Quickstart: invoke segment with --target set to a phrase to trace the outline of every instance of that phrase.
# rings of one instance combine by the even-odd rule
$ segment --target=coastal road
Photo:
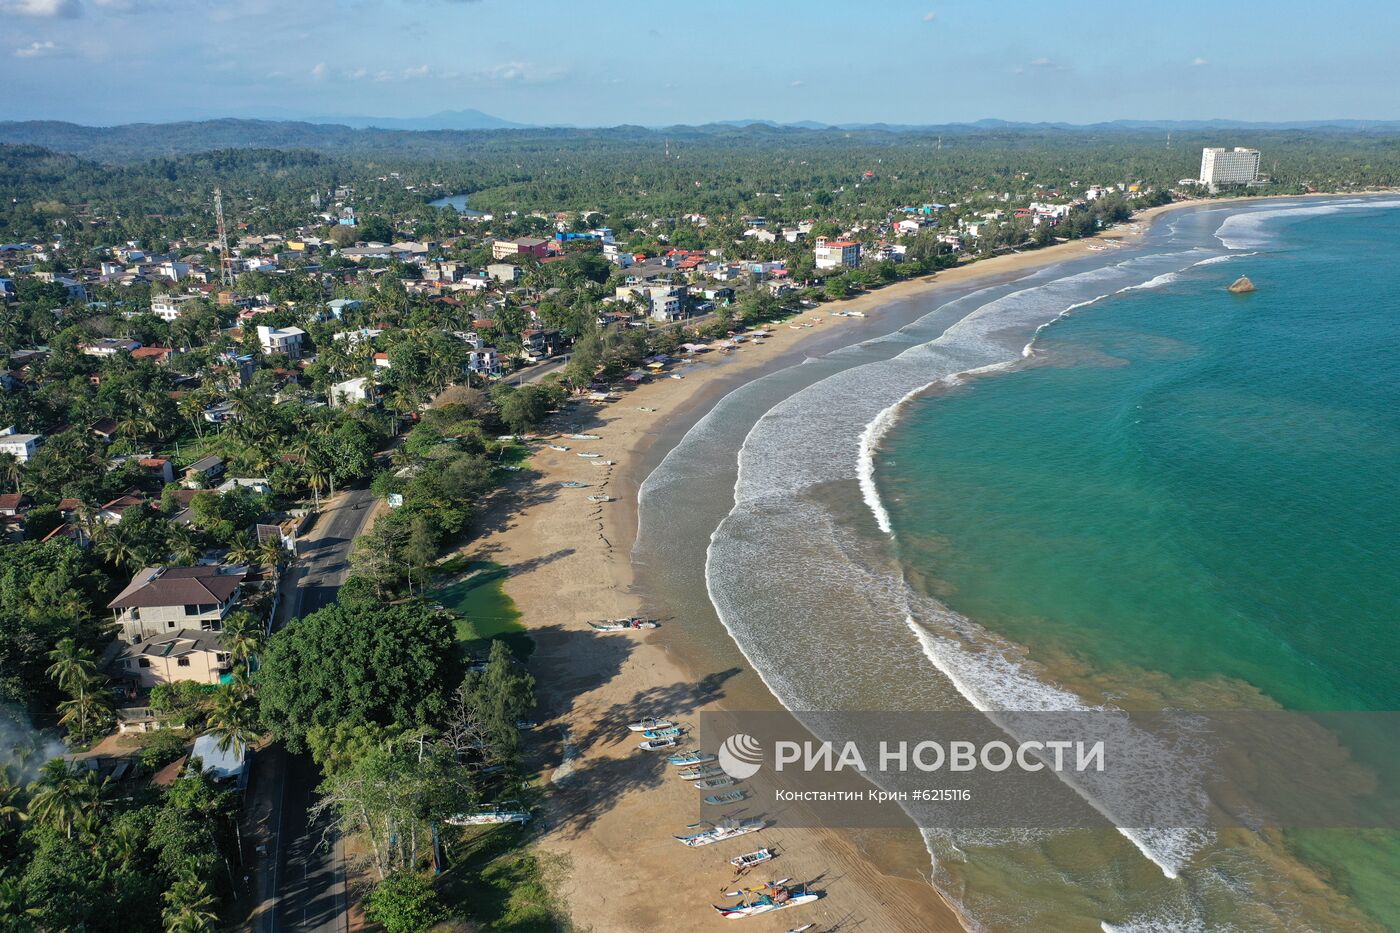
[[[287,931],[314,931],[318,933],[344,933],[349,930],[348,901],[341,840],[326,825],[311,821],[309,811],[314,802],[319,775],[308,755],[290,755],[279,744],[262,756],[255,782],[264,782],[255,792],[270,801],[269,834],[257,881],[258,906],[251,927],[264,933]],[[288,621],[332,603],[349,570],[349,558],[355,539],[367,529],[375,511],[376,501],[367,488],[347,489],[319,515],[307,538],[300,544],[300,559],[288,570],[284,588],[284,601],[276,623],[279,629]]]

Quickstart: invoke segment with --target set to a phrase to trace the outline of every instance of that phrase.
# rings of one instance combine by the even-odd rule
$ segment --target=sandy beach
[[[745,881],[751,885],[772,876],[812,881],[822,900],[796,910],[749,920],[747,929],[772,933],[815,922],[818,930],[938,931],[963,929],[957,913],[923,877],[927,864],[909,865],[909,852],[923,847],[915,830],[860,834],[776,826],[754,835],[692,851],[670,838],[697,820],[696,793],[667,771],[663,756],[639,751],[624,723],[644,715],[662,715],[692,724],[700,710],[723,709],[734,681],[758,682],[749,671],[717,668],[678,649],[675,629],[686,620],[665,620],[658,631],[598,635],[588,629],[587,620],[638,614],[646,603],[647,583],[632,566],[637,491],[654,445],[667,425],[705,409],[739,382],[800,357],[806,346],[837,341],[840,329],[878,324],[881,307],[899,299],[937,298],[941,289],[1073,259],[1140,235],[1154,217],[1188,202],[1140,212],[1132,222],[1093,239],[985,260],[814,309],[770,327],[768,341],[729,352],[710,352],[672,370],[680,379],[662,375],[605,405],[578,401],[547,426],[552,432],[597,434],[595,441],[542,436],[520,481],[490,506],[481,532],[461,553],[509,567],[506,585],[538,647],[530,662],[542,699],[535,745],[551,788],[538,844],[567,865],[562,894],[578,928],[610,931],[705,930],[728,927],[710,907],[735,879],[726,859],[766,845],[781,851],[770,872],[756,872]],[[880,858],[887,844],[904,853],[904,858]],[[836,311],[863,311],[866,320],[834,316]],[[593,503],[589,494],[616,496],[616,502]],[[566,480],[589,483],[588,489],[560,487]]]

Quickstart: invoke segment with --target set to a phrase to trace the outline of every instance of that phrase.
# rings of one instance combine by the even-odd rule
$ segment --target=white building
[[[330,392],[330,404],[334,407],[342,407],[371,400],[372,391],[365,377],[359,377],[333,385]]]
[[[839,240],[830,240],[824,237],[818,237],[815,246],[815,265],[817,269],[828,269],[844,267],[854,268],[859,266],[861,249],[860,244],[856,242]]]
[[[1199,181],[1203,184],[1213,187],[1223,184],[1248,184],[1254,182],[1259,174],[1260,154],[1258,150],[1237,147],[1232,150],[1223,148],[1203,148]]]
[[[28,462],[33,456],[39,443],[42,439],[42,435],[16,433],[12,425],[0,432],[0,453],[8,453],[21,463]]]
[[[280,328],[260,325],[257,327],[258,339],[264,353],[283,353],[294,358],[300,355],[303,340],[306,332],[296,327]]]
[[[183,295],[163,295],[152,298],[151,311],[153,315],[168,323],[174,321],[180,317],[184,310],[186,305],[193,300],[193,296]]]

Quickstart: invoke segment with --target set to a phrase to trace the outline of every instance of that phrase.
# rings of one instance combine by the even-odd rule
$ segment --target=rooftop
[[[224,568],[212,566],[191,567],[158,567],[144,568],[136,574],[126,588],[108,604],[109,608],[115,609],[186,605],[221,604],[234,594],[244,575],[242,571],[226,572]]]

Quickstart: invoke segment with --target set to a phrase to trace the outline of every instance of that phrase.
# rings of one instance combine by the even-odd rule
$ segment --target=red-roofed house
[[[860,243],[840,240],[829,240],[823,236],[816,239],[814,254],[816,269],[853,268],[860,266]]]

